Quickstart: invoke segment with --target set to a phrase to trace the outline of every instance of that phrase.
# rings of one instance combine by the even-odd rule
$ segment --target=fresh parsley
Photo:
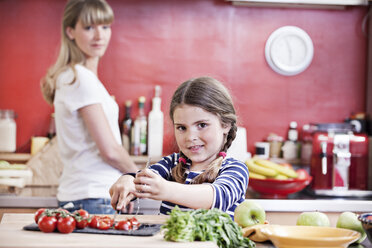
[[[164,239],[168,241],[186,242],[197,241],[215,241],[220,248],[236,248],[243,247],[254,248],[256,244],[248,238],[243,237],[241,228],[231,218],[228,214],[217,209],[213,209],[209,210],[201,209],[191,211],[183,212],[177,206],[171,211],[170,216],[165,225],[161,226],[165,230],[164,235]]]

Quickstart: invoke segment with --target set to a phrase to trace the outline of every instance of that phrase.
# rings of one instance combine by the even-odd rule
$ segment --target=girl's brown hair
[[[44,98],[49,104],[53,104],[56,87],[56,81],[60,73],[64,71],[69,67],[71,67],[75,74],[74,64],[85,64],[85,56],[76,44],[75,40],[72,40],[67,36],[66,31],[67,27],[75,28],[77,22],[80,20],[84,26],[87,26],[95,24],[110,24],[113,22],[114,16],[112,9],[105,0],[69,0],[65,7],[62,20],[61,37],[61,44],[59,54],[55,64],[50,67],[45,77],[41,81],[41,90]],[[71,83],[75,82],[74,78]]]
[[[210,77],[200,77],[198,78],[191,79],[179,85],[172,98],[170,108],[170,118],[174,123],[173,115],[176,108],[183,104],[191,105],[202,108],[202,109],[218,116],[223,126],[231,126],[230,130],[225,138],[225,142],[221,148],[221,152],[226,152],[231,145],[236,136],[237,128],[236,124],[237,118],[231,97],[228,91],[220,81]],[[222,164],[223,157],[219,156],[208,167],[205,171],[196,177],[194,179],[192,183],[199,184],[206,182],[210,183],[214,181]],[[184,183],[186,179],[185,172],[187,168],[186,164],[181,160],[172,170],[173,177],[177,182]],[[186,160],[187,158],[180,150],[180,157]]]

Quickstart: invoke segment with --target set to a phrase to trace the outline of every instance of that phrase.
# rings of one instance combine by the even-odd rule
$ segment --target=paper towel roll
[[[242,127],[238,127],[237,130],[236,138],[235,138],[227,152],[227,156],[230,157],[240,160],[244,162],[250,157],[250,153],[247,152],[247,138],[246,129]]]

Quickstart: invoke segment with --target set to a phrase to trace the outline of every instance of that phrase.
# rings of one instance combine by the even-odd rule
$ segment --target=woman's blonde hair
[[[170,119],[174,122],[173,116],[176,108],[183,104],[191,105],[202,108],[202,109],[218,116],[223,126],[229,126],[231,127],[225,138],[225,142],[222,147],[220,152],[226,152],[231,145],[236,136],[237,128],[236,124],[237,118],[231,97],[228,91],[222,83],[215,79],[210,77],[199,77],[186,81],[179,86],[172,97],[170,108]],[[196,177],[194,179],[192,183],[196,184],[200,184],[204,182],[213,182],[217,176],[223,160],[223,156],[218,156],[208,167],[205,171]],[[172,170],[173,177],[177,182],[184,183],[186,179],[185,173],[187,166],[182,159]],[[188,158],[180,151],[180,157],[185,159],[184,161]]]
[[[53,104],[56,87],[56,81],[60,73],[64,71],[69,67],[71,67],[75,73],[74,64],[85,64],[85,55],[76,44],[75,40],[72,40],[67,36],[66,31],[67,27],[75,28],[77,22],[80,20],[83,26],[87,26],[95,24],[110,24],[113,22],[114,16],[112,9],[105,0],[69,0],[65,7],[62,20],[61,39],[61,45],[58,57],[54,65],[51,66],[45,76],[41,81],[41,88],[44,98],[49,104]],[[71,83],[75,81],[74,77]]]

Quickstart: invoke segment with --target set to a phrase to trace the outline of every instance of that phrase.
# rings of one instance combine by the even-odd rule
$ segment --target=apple
[[[329,227],[330,226],[330,222],[328,216],[325,214],[321,212],[316,211],[314,212],[304,212],[299,215],[297,221],[297,225],[306,226],[325,226]]]
[[[256,202],[252,200],[246,200],[243,202],[235,209],[234,214],[234,219],[237,224],[242,227],[247,227],[252,226],[258,224],[264,224],[266,218],[266,214],[264,208]]]
[[[361,236],[356,242],[356,243],[360,243],[363,242],[366,237],[366,234],[362,226],[361,220],[360,222],[358,219],[358,215],[352,212],[342,212],[338,218],[336,226],[337,228],[341,228],[353,230],[358,232],[362,235]]]

